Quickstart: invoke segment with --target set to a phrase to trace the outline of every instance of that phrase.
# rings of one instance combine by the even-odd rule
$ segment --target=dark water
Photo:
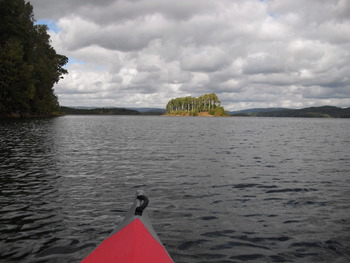
[[[141,117],[116,117],[68,116],[54,119],[0,121],[0,262],[78,262],[108,235],[122,219],[132,202],[136,189],[144,189],[150,199],[149,212],[156,230],[175,262],[350,262],[350,119],[241,118]]]

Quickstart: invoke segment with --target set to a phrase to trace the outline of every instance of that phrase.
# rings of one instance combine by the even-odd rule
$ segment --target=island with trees
[[[205,94],[199,97],[195,97],[189,96],[185,97],[181,97],[170,100],[167,104],[166,109],[166,116],[227,116],[226,112],[223,106],[220,105],[220,101],[215,93],[211,93],[209,94]]]
[[[56,53],[50,42],[50,37],[48,33],[48,27],[45,25],[36,24],[33,13],[33,8],[31,4],[22,0],[0,0],[0,17],[1,17],[0,30],[0,117],[42,117],[58,115],[59,107],[58,99],[54,92],[53,87],[62,77],[62,75],[69,73],[63,67],[68,61],[67,57]]]

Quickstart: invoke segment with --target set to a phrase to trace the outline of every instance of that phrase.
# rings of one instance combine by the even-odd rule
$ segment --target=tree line
[[[199,112],[207,112],[212,115],[222,116],[225,115],[225,109],[220,105],[220,101],[215,93],[211,93],[209,94],[205,94],[199,97],[195,97],[189,96],[185,97],[181,97],[170,100],[167,104],[166,109],[167,114],[172,115],[186,115],[197,116]]]
[[[58,99],[54,92],[53,87],[62,77],[62,75],[69,73],[63,67],[68,61],[67,57],[56,53],[54,49],[50,44],[50,38],[47,26],[35,24],[32,5],[22,0],[0,0],[0,17],[1,17],[0,30],[0,116],[37,116],[50,115],[54,112],[59,110],[59,104]]]
[[[62,107],[64,106],[60,107],[62,113],[63,112],[69,115],[140,115],[142,114],[138,111],[124,108],[100,108],[84,109],[80,109],[68,107]]]

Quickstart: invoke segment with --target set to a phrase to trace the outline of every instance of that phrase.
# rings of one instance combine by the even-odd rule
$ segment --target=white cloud
[[[213,72],[218,71],[225,67],[229,65],[231,61],[229,56],[222,50],[216,47],[204,47],[200,49],[194,48],[187,49],[182,52],[183,54],[180,63],[182,69],[186,71],[199,72]]]
[[[167,101],[174,97],[191,95],[196,96],[209,92],[216,92],[225,107],[232,110],[249,107],[278,107],[282,106],[295,107],[330,104],[338,106],[349,106],[350,73],[350,5],[348,0],[329,1],[325,0],[269,0],[265,1],[253,0],[236,1],[224,0],[200,0],[182,1],[160,0],[80,0],[74,1],[32,0],[36,19],[45,19],[57,28],[50,32],[53,45],[57,52],[72,58],[71,63],[67,66],[70,73],[55,88],[62,105],[117,106],[132,106],[165,107]]]

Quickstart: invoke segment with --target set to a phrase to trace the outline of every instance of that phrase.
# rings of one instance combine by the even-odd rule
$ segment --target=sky
[[[34,16],[38,23],[48,24],[53,48],[70,59],[66,67],[69,72],[54,88],[62,106],[133,107],[151,107],[164,108],[169,100],[177,97],[192,96],[196,97],[208,93],[216,93],[225,109],[231,111],[252,108],[276,107],[299,108],[328,105],[350,108],[350,0],[127,0],[29,0],[34,8]]]

